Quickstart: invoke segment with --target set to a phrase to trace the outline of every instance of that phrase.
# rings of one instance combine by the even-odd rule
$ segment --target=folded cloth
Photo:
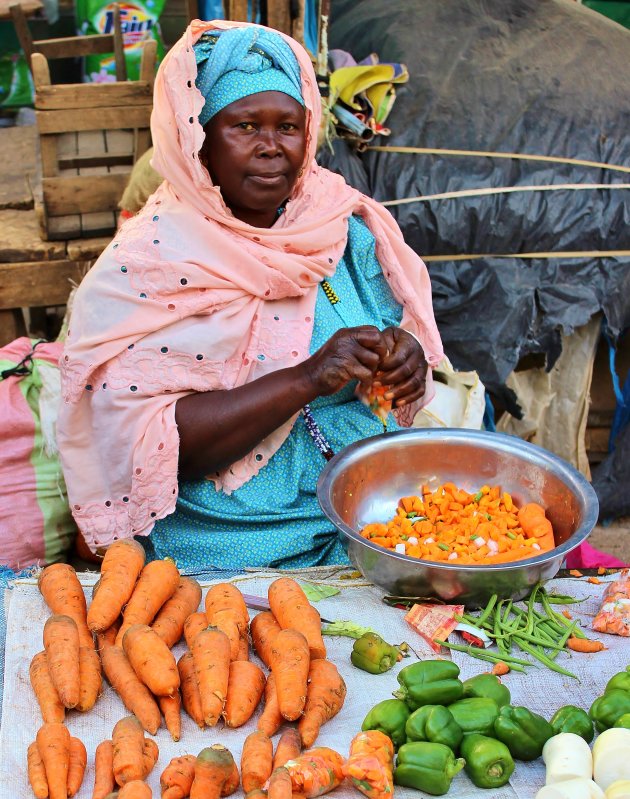
[[[592,547],[588,542],[584,542],[580,546],[573,550],[567,555],[566,562],[566,567],[570,569],[591,568],[614,568],[623,567],[628,565],[611,555]]]

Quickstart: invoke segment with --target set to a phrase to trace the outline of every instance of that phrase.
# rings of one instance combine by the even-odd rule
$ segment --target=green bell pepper
[[[455,721],[451,713],[446,707],[439,705],[424,705],[410,714],[405,726],[405,730],[408,742],[413,741],[426,741],[443,744],[455,751],[463,739],[463,731]]]
[[[511,695],[509,690],[499,679],[496,675],[488,673],[486,674],[480,674],[468,679],[463,682],[464,689],[463,694],[464,698],[489,698],[494,700],[499,708],[511,703]]]
[[[471,697],[460,700],[449,705],[448,709],[451,713],[455,721],[465,734],[477,733],[484,735],[492,735],[495,721],[499,714],[499,708],[493,699],[478,697]]]
[[[541,756],[543,747],[547,740],[554,735],[554,730],[550,723],[541,716],[523,707],[504,706],[494,724],[494,737],[506,744],[513,757],[525,761],[533,760]]]
[[[354,666],[372,674],[381,674],[391,669],[397,663],[399,652],[398,647],[390,645],[374,632],[369,632],[364,634],[354,642],[351,654],[351,661]]]
[[[464,766],[464,760],[460,758],[456,759],[452,751],[446,746],[440,743],[422,742],[409,742],[400,747],[394,771],[394,783],[400,785],[420,790],[433,795],[442,795],[448,792],[453,778]]]
[[[630,729],[630,713],[625,713],[616,720],[613,727],[618,728],[625,728]]]
[[[515,768],[515,763],[507,746],[496,739],[477,734],[465,735],[461,748],[461,752],[466,761],[465,770],[476,787],[483,788],[497,788],[506,784],[509,780]]]
[[[630,713],[630,691],[626,691],[617,687],[607,691],[601,696],[595,700],[588,711],[589,715],[594,722],[596,730],[602,732],[609,728],[614,726],[615,722],[624,714]]]
[[[405,726],[411,712],[406,703],[398,699],[388,699],[380,702],[369,711],[362,724],[361,731],[378,730],[388,736],[396,749],[406,742]]]
[[[434,704],[448,705],[462,697],[463,693],[463,686],[458,677],[460,668],[450,660],[427,660],[414,663],[402,668],[396,677],[401,687],[393,692],[394,696],[406,702],[413,711],[426,704]]]
[[[555,734],[570,732],[578,735],[584,739],[587,743],[591,742],[594,736],[593,722],[585,710],[576,706],[570,705],[559,708],[550,720],[551,725]]]
[[[623,672],[617,673],[610,678],[605,688],[605,693],[614,689],[620,689],[630,691],[630,666]]]

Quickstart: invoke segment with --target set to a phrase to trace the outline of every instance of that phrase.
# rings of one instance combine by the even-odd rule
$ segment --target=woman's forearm
[[[176,419],[180,438],[179,475],[186,479],[198,479],[229,466],[250,452],[266,437],[318,395],[306,368],[302,365],[277,371],[235,389],[191,394],[178,400],[176,406]]]

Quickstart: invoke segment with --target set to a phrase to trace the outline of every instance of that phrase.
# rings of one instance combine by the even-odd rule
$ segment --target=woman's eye
[[[280,130],[294,132],[297,128],[296,124],[291,123],[282,123],[284,124],[280,125]]]
[[[238,127],[244,130],[251,130],[255,129],[255,127],[253,123],[249,122],[242,122],[238,124]]]

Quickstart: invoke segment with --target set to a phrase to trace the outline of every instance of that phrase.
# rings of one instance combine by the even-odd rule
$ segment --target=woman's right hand
[[[381,361],[387,354],[387,347],[381,331],[377,327],[365,325],[351,328],[343,328],[334,333],[328,341],[308,359],[301,364],[307,378],[319,396],[326,396],[338,392],[349,382],[355,380],[367,384],[371,383]]]

